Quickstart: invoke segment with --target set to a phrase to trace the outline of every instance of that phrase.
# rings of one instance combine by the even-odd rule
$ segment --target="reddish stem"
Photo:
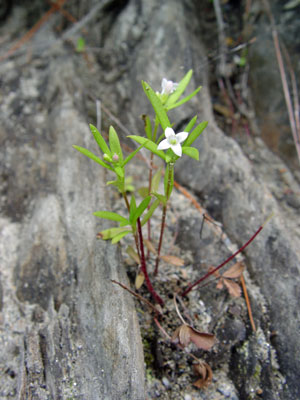
[[[165,304],[164,303],[163,301],[155,291],[152,285],[147,272],[146,263],[145,259],[144,248],[142,232],[140,218],[138,218],[137,221],[138,233],[140,244],[140,251],[141,269],[144,275],[146,284],[148,289],[150,293],[153,297],[155,301],[161,305]]]
[[[260,232],[263,228],[264,225],[262,225],[250,239],[237,251],[226,260],[217,267],[214,269],[210,271],[194,283],[189,285],[187,289],[180,295],[185,296],[192,290],[192,289],[220,269],[235,257],[247,247],[254,239]]]

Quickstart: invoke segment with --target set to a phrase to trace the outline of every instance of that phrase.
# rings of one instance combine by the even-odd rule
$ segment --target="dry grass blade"
[[[160,257],[162,259],[167,263],[171,264],[175,266],[180,267],[184,265],[184,260],[178,257],[170,255],[164,255]]]

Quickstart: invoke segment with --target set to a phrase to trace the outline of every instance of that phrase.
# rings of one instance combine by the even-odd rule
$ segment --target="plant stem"
[[[139,259],[141,259],[139,246],[137,233],[136,233],[134,234],[133,234],[135,242],[137,253],[139,257]],[[130,213],[130,205],[127,197],[126,192],[123,192],[122,194],[128,210],[128,213]]]
[[[148,189],[148,195],[150,195],[151,191],[152,178],[153,168],[153,154],[151,151],[150,160],[149,178]],[[147,222],[147,227],[148,239],[151,243],[151,218],[149,218],[149,220]],[[149,249],[147,249],[147,260],[149,257]],[[148,206],[148,210],[150,207],[150,203]]]
[[[149,278],[147,271],[144,249],[143,239],[140,218],[137,219],[138,234],[140,242],[140,250],[141,258],[140,256],[141,264],[141,269],[144,275],[146,284],[148,289],[150,293],[153,297],[155,301],[161,305],[165,304],[164,303],[163,301],[156,292],[153,287]]]
[[[255,233],[243,246],[227,259],[217,267],[210,271],[198,280],[192,284],[190,284],[186,290],[180,295],[185,296],[192,290],[192,289],[210,276],[214,274],[214,273],[225,265],[234,258],[238,254],[244,250],[254,239],[260,232],[263,229],[264,225],[264,223]]]
[[[163,207],[162,217],[160,235],[158,247],[157,251],[157,255],[154,273],[155,277],[156,276],[158,272],[158,268],[160,259],[160,253],[162,245],[165,226],[166,215],[168,202],[169,201],[172,177],[174,165],[173,163],[169,163],[168,179],[167,183],[166,194],[166,203]]]

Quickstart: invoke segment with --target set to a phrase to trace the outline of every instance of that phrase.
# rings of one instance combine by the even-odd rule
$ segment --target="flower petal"
[[[165,130],[165,137],[167,138],[171,136],[175,136],[175,132],[174,131],[171,127],[167,127]]]
[[[176,133],[176,138],[180,144],[181,143],[187,138],[187,137],[189,133],[187,132],[181,132],[177,134]]]
[[[161,85],[162,89],[161,95],[162,94],[164,94],[167,83],[168,82],[166,78],[163,78],[162,81]]]
[[[182,156],[182,149],[180,144],[178,143],[175,145],[171,145],[171,148],[176,155],[180,157]]]
[[[164,150],[170,148],[171,146],[168,140],[169,139],[166,139],[162,140],[159,144],[157,148],[157,150]]]

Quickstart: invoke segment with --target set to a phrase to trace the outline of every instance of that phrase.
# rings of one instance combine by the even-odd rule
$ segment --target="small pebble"
[[[170,388],[170,384],[169,380],[165,377],[163,377],[162,380],[163,385],[168,389]]]

